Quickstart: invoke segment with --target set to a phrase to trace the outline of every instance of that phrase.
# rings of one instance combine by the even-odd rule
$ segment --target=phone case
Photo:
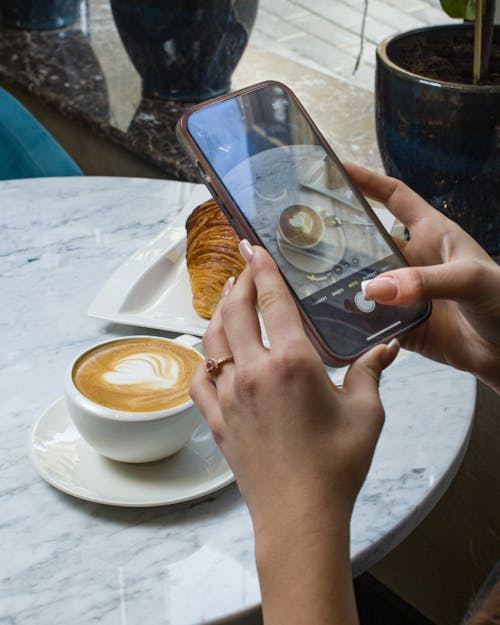
[[[352,182],[340,161],[294,93],[285,85],[276,81],[264,81],[196,105],[184,113],[178,122],[176,128],[176,134],[181,145],[196,167],[203,182],[208,188],[240,238],[245,238],[252,244],[261,244],[259,239],[240,212],[208,161],[189,132],[187,123],[190,115],[197,110],[221,101],[237,97],[257,90],[278,87],[284,90],[293,101],[315,132],[326,152],[334,161],[343,174],[357,200],[361,203],[367,214],[392,251],[400,260],[403,266],[409,265],[406,260],[385,229],[380,222],[378,218],[361,193]],[[326,342],[311,321],[294,291],[290,289],[298,306],[307,333],[325,363],[334,366],[345,366],[373,347],[376,343],[347,356],[335,352]],[[429,301],[425,314],[414,322],[385,337],[383,342],[387,342],[407,332],[421,323],[429,316],[431,308]]]

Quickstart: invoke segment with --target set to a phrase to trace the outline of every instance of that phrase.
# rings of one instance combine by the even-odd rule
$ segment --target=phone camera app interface
[[[280,86],[250,92],[197,111],[189,118],[189,130],[249,223],[273,257],[320,332],[324,335],[335,307],[336,333],[342,325],[347,331],[344,340],[336,338],[339,353],[350,353],[353,344],[368,343],[401,324],[404,315],[399,307],[385,307],[376,324],[371,318],[376,305],[364,299],[360,288],[361,281],[402,265],[399,257],[395,256],[346,180],[343,172],[325,148],[309,122],[295,102]]]

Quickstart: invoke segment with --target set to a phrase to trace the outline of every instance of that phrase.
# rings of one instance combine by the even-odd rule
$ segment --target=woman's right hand
[[[381,304],[400,305],[412,304],[426,299],[433,300],[433,308],[430,318],[423,324],[402,338],[401,343],[405,348],[416,351],[430,358],[470,372],[500,393],[500,268],[476,242],[455,223],[433,208],[428,203],[399,180],[376,174],[358,166],[347,164],[346,169],[354,182],[367,196],[383,203],[410,230],[410,241],[396,241],[411,267],[390,271],[364,283],[365,297]]]

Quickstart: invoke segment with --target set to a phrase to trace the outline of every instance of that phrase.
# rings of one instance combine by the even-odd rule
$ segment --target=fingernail
[[[392,364],[399,352],[400,348],[400,344],[397,338],[393,338],[386,346],[385,354],[383,354],[383,367],[385,368]]]
[[[233,287],[235,281],[235,277],[230,277],[226,282],[223,288],[222,293],[222,297],[224,297],[228,295],[231,291]]]
[[[393,278],[381,276],[373,279],[361,281],[361,286],[362,292],[366,299],[382,301],[387,300],[391,300],[395,298],[397,294],[397,283]]]
[[[400,344],[398,339],[396,338],[394,338],[387,344],[387,348],[392,351],[399,351],[400,347]]]
[[[239,246],[239,250],[241,254],[248,264],[250,262],[253,256],[253,249],[248,240],[244,239],[240,241]]]

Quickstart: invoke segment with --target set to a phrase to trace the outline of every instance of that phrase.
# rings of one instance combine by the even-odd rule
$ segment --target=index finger
[[[261,330],[255,306],[256,299],[255,285],[248,264],[239,277],[231,291],[221,302],[221,316],[231,353],[235,356],[235,362],[243,361],[248,362],[256,361],[263,350]]]
[[[352,180],[366,196],[384,204],[390,212],[394,215],[405,225],[410,227],[425,217],[441,218],[441,214],[432,207],[419,195],[398,179],[378,174],[357,165],[345,164],[345,168]]]
[[[271,346],[286,340],[306,338],[301,317],[296,304],[289,290],[274,261],[267,251],[258,246],[253,246],[253,253],[249,267],[257,290],[257,301]]]

